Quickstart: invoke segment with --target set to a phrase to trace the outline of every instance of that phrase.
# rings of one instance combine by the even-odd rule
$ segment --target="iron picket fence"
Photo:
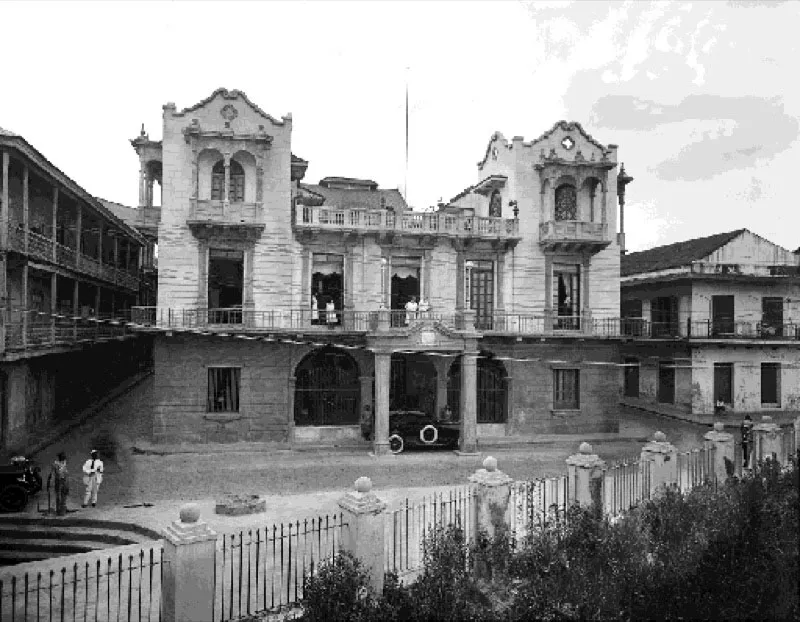
[[[570,502],[570,484],[569,477],[565,476],[542,478],[530,481],[514,481],[511,486],[511,497],[509,501],[509,527],[514,537],[520,542],[545,528],[560,524],[566,520],[567,512]]]
[[[386,514],[384,547],[385,570],[396,574],[403,579],[422,568],[424,557],[424,544],[426,536],[436,527],[456,526],[462,528],[468,543],[474,534],[475,490],[467,485],[427,496],[417,503],[410,503],[408,499],[397,509]]]
[[[160,621],[161,583],[164,564],[162,549],[154,547],[140,550],[137,554],[125,553],[53,567],[35,572],[26,572],[0,580],[0,622],[49,622],[70,620],[74,622],[127,621]]]
[[[603,476],[604,483],[603,514],[610,518],[614,518],[650,499],[652,482],[651,475],[652,462],[648,461],[633,460],[620,462],[614,464],[605,469]]]
[[[214,582],[214,620],[225,621],[265,611],[283,611],[298,606],[303,599],[305,581],[318,571],[320,564],[333,559],[340,549],[344,529],[348,528],[342,514],[333,514],[222,535],[218,540]]]
[[[701,485],[715,482],[714,455],[716,450],[713,446],[708,448],[696,449],[685,452],[678,452],[677,457],[677,472],[678,480],[676,484],[679,490],[684,493],[688,492]]]

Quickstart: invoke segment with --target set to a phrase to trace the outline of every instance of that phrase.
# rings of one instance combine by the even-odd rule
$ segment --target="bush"
[[[369,578],[360,561],[347,552],[341,552],[328,562],[321,565],[317,574],[307,579],[304,586],[303,615],[302,619],[310,622],[361,621],[373,620],[376,607],[374,595],[369,585]]]

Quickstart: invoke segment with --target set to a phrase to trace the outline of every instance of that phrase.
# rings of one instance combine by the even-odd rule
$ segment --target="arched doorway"
[[[390,410],[418,410],[434,416],[436,412],[436,397],[437,375],[435,367],[426,355],[419,353],[402,354],[394,353],[391,358]]]
[[[326,347],[308,354],[298,365],[295,372],[295,393],[294,414],[295,426],[354,425],[359,423],[361,389],[359,379],[359,369],[355,360],[347,353],[331,347]]]
[[[476,373],[476,394],[477,424],[485,423],[490,424],[505,423],[507,419],[507,402],[508,398],[507,377],[505,366],[490,353],[481,351],[478,357]],[[449,407],[455,420],[460,420],[461,374],[461,357],[459,356],[451,365],[448,374],[447,394]]]

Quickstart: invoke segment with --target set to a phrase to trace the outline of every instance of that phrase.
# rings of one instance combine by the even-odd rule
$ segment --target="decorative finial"
[[[142,124],[140,133],[140,137],[144,138],[146,137],[145,126],[143,122]]]
[[[591,445],[587,442],[584,442],[580,444],[579,449],[579,453],[589,455],[587,454],[592,454],[593,449]]]
[[[497,470],[497,459],[489,455],[483,462],[483,467],[489,472],[493,472]]]
[[[665,442],[666,440],[666,436],[663,432],[659,431],[656,431],[654,435],[654,440],[658,442]]]

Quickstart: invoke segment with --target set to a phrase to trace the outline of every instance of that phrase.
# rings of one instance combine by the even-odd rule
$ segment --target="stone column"
[[[544,307],[544,314],[545,316],[543,329],[545,333],[550,333],[553,329],[553,296],[552,292],[553,272],[553,260],[551,255],[546,254],[544,258],[544,290],[545,294]]]
[[[460,442],[459,455],[474,455],[478,454],[477,445],[477,413],[476,402],[477,380],[477,352],[464,352],[462,356],[461,361],[460,422]]]
[[[678,484],[677,457],[677,449],[666,440],[666,435],[658,430],[654,435],[653,439],[644,446],[641,453],[640,460],[643,468],[649,468],[650,484],[651,497],[658,490],[669,486]]]
[[[465,307],[464,303],[465,299],[465,283],[466,279],[465,274],[466,273],[464,252],[461,250],[457,250],[456,257],[456,304],[455,306],[456,312],[462,311]]]
[[[22,341],[23,347],[26,347],[28,335],[28,324],[30,312],[29,309],[29,302],[28,285],[29,267],[27,258],[25,258],[23,262],[22,271],[22,289],[21,293],[22,309]]]
[[[373,376],[362,376],[358,379],[360,380],[361,410],[363,411],[365,406],[369,406],[374,414],[373,393],[372,389],[373,385]]]
[[[339,500],[338,504],[343,514],[343,520],[349,526],[342,530],[341,549],[350,553],[362,563],[362,567],[369,573],[370,584],[375,594],[380,595],[383,589],[384,577],[384,558],[385,520],[383,514],[387,506],[386,502],[379,498],[372,490],[372,481],[366,477],[360,477],[355,483],[355,490],[347,493]]]
[[[73,337],[76,341],[78,337],[77,331],[78,329],[78,321],[76,318],[80,317],[80,309],[79,286],[79,282],[76,276],[73,285],[73,317],[72,321],[73,325]]]
[[[103,262],[103,225],[102,221],[99,221],[98,226],[98,255],[97,260],[102,266]]]
[[[607,463],[594,454],[592,447],[589,443],[583,442],[579,447],[578,453],[567,458],[569,488],[568,493],[568,501],[586,509],[593,509],[598,513],[602,513],[604,501],[604,493],[603,489],[604,477],[603,471]]]
[[[447,385],[449,368],[452,363],[452,359],[448,357],[433,357],[433,363],[437,374],[436,397],[436,416],[438,417],[443,411],[447,404]]]
[[[140,169],[139,192],[139,207],[146,207],[146,184],[147,174],[145,168],[145,163],[142,161],[140,161]]]
[[[591,313],[590,288],[591,260],[589,256],[584,256],[581,266],[581,285],[582,291],[580,292],[581,298],[581,329],[583,333],[591,334],[592,330]]]
[[[786,464],[787,458],[784,454],[780,426],[774,422],[770,416],[764,415],[761,422],[757,424],[753,427],[753,435],[754,443],[752,460],[753,464],[770,459],[775,459],[781,465]]]
[[[373,440],[373,450],[376,457],[389,453],[389,426],[391,355],[390,351],[375,351],[375,424]]]
[[[476,486],[476,498],[472,510],[473,539],[482,533],[491,538],[505,534],[510,528],[509,506],[511,494],[511,484],[514,479],[497,469],[497,460],[489,455],[483,462],[483,468],[469,476],[469,481]]]
[[[733,434],[724,431],[724,424],[721,422],[716,422],[713,429],[704,435],[705,442],[704,443],[706,449],[714,448],[714,475],[717,482],[722,483],[726,482],[729,476],[733,476],[734,472],[734,439]]]
[[[288,432],[287,437],[290,443],[294,442],[295,410],[296,377],[293,372],[287,379],[287,392],[286,396],[287,410],[287,428]]]
[[[26,254],[29,248],[30,210],[29,206],[30,202],[29,198],[30,194],[29,189],[29,169],[26,164],[23,167],[23,185],[22,208],[23,247]]]
[[[224,185],[223,202],[226,206],[230,200],[229,196],[230,184],[230,165],[231,155],[227,153],[224,156]]]
[[[180,511],[180,518],[164,529],[161,607],[162,621],[167,622],[180,622],[211,621],[213,617],[213,608],[217,534],[211,530],[206,522],[199,520],[200,511],[196,504],[185,504]]]

